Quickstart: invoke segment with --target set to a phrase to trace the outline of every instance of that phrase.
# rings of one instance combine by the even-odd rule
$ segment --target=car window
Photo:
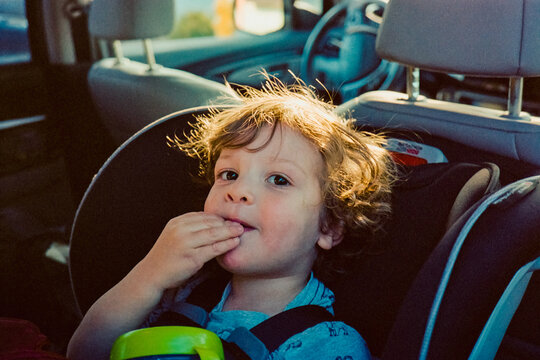
[[[157,55],[162,48],[166,51],[183,46],[192,46],[198,37],[206,44],[211,44],[214,39],[233,37],[239,36],[245,39],[244,34],[263,36],[274,33],[291,26],[290,16],[286,16],[287,10],[284,0],[175,0],[175,21],[172,31],[168,36],[153,40],[154,48]],[[124,56],[136,60],[142,60],[143,54],[143,48],[140,40],[127,40],[122,41]],[[311,4],[322,4],[323,0],[308,0],[299,2],[308,4],[311,10],[318,11]],[[177,67],[177,65],[168,65],[172,67]]]
[[[285,10],[283,0],[202,0],[198,1],[184,0],[175,0],[176,16],[175,26],[170,35],[171,38],[185,38],[205,36],[214,36],[219,37],[230,36],[237,30],[259,35],[265,35],[282,29],[285,25]]]
[[[28,36],[28,23],[25,12],[25,0],[0,0],[0,65],[12,64],[29,62],[31,59]]]
[[[188,0],[175,0],[175,22],[171,32],[168,36],[158,39],[154,43],[164,44],[169,40],[173,40],[176,47],[182,39],[190,39],[203,37],[208,38],[221,38],[230,37],[239,31],[259,35],[263,35],[283,29],[285,22],[285,12],[283,0],[200,0],[196,1]],[[122,40],[125,56],[136,58],[142,54],[142,46],[139,40]],[[259,19],[253,23],[252,19]],[[255,24],[255,28],[250,28]]]
[[[232,17],[233,7],[233,0],[200,0],[196,1],[188,0],[175,0],[175,24],[169,38],[184,38],[208,36],[230,36],[234,31],[234,25]]]
[[[280,30],[285,26],[285,17],[284,4],[282,0],[237,0],[234,9],[233,17],[235,25],[239,30],[258,35],[263,35]]]
[[[281,30],[287,26],[286,21],[286,14],[285,5],[283,0],[237,0],[233,10],[233,17],[235,28],[248,33],[259,35],[264,35]],[[317,16],[321,15],[323,11],[323,0],[298,0],[294,2],[294,8],[313,14]]]

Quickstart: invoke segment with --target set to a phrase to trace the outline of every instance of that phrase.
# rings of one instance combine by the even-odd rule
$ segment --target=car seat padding
[[[525,198],[509,207],[489,207],[474,225],[463,245],[453,271],[441,305],[432,337],[428,358],[439,359],[463,359],[467,358],[491,312],[509,281],[519,268],[540,255],[540,186]],[[428,315],[447,259],[457,236],[474,209],[471,208],[451,227],[426,261],[408,292],[397,317],[385,348],[383,359],[418,357]],[[513,324],[519,328],[533,328],[539,324],[537,314],[521,324]],[[540,344],[540,338],[532,340],[530,344]],[[531,288],[533,293],[538,294],[538,289]]]
[[[174,114],[159,120],[137,133],[113,154],[97,174],[79,206],[71,235],[70,269],[73,288],[80,309],[83,314],[94,301],[122,278],[148,252],[169,219],[186,212],[201,209],[208,188],[193,182],[197,169],[197,163],[167,146],[165,137],[188,130],[187,122],[195,120],[193,115],[206,112],[206,107]],[[381,232],[381,244],[387,244],[387,248],[375,249],[354,266],[352,273],[339,282],[329,285],[336,294],[335,312],[337,316],[358,329],[375,355],[381,354],[401,304],[416,276],[446,230],[447,219],[456,198],[467,182],[486,166],[461,163],[432,164],[405,170],[404,181],[398,182],[394,194],[394,215]],[[470,192],[477,195],[485,193],[484,189]],[[477,185],[491,182],[472,182]]]
[[[336,294],[336,316],[347,319],[348,323],[357,328],[369,345],[370,349],[375,356],[381,354],[402,302],[420,269],[440,240],[445,232],[449,214],[459,210],[452,210],[457,194],[470,199],[466,202],[475,202],[498,181],[498,170],[490,170],[489,174],[495,178],[477,182],[468,181],[484,169],[497,168],[492,165],[479,165],[464,163],[443,163],[404,168],[404,177],[395,186],[392,199],[393,215],[379,235],[380,248],[366,253],[347,276],[337,283],[330,286]],[[461,205],[459,212],[464,211]]]

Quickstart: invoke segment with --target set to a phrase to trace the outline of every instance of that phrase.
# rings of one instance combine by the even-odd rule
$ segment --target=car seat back
[[[450,225],[472,205],[480,199],[498,188],[498,169],[494,164],[441,163],[402,168],[403,172],[399,182],[394,187],[392,197],[392,216],[377,236],[378,248],[369,249],[342,280],[331,286],[336,295],[336,315],[344,319],[358,330],[366,340],[372,353],[377,356],[381,355],[402,303],[418,273]]]
[[[181,70],[163,67],[156,63],[151,45],[150,39],[168,34],[173,30],[175,10],[173,0],[156,1],[148,0],[94,0],[90,6],[89,19],[89,32],[93,37],[112,41],[116,57],[102,59],[94,64],[88,73],[88,82],[93,101],[105,125],[111,133],[118,146],[141,128],[161,117],[176,111],[188,108],[219,103],[234,103],[237,98],[236,94],[227,86]],[[134,38],[143,40],[147,60],[146,64],[124,58],[121,49],[120,40],[133,40]]]
[[[120,280],[148,252],[166,224],[170,219],[183,213],[202,208],[208,188],[194,181],[193,175],[197,174],[198,164],[190,158],[183,156],[167,145],[166,136],[173,136],[188,129],[188,121],[193,121],[196,113],[208,111],[206,107],[196,110],[188,110],[160,119],[136,134],[114,152],[98,172],[87,190],[77,210],[70,237],[70,270],[73,290],[80,310],[84,314],[95,300]]]
[[[398,314],[384,351],[383,359],[406,358],[453,359],[463,359],[467,358],[498,300],[512,277],[521,267],[540,256],[540,177],[536,176],[507,186],[470,209],[452,226],[437,245],[412,284]],[[533,285],[526,296],[530,297],[520,309],[522,313],[511,326],[507,340],[501,348],[501,354],[510,351],[522,355],[526,352],[540,354],[540,335],[537,328],[540,323],[537,304],[540,297],[539,287]],[[519,340],[512,336],[513,331]]]
[[[534,272],[540,270],[540,256],[534,260],[528,263],[519,269],[508,284],[504,292],[499,299],[480,335],[468,359],[473,360],[488,358],[494,358],[499,348],[507,330],[527,290]],[[540,353],[537,350],[535,358],[540,357]]]
[[[540,55],[540,40],[537,35],[539,26],[536,16],[540,10],[540,4],[534,1],[516,0],[471,2],[467,0],[455,0],[451,2],[442,0],[391,0],[385,9],[383,21],[377,41],[377,53],[386,59],[428,70],[470,75],[503,77],[536,76],[540,75],[540,65],[537,60]]]

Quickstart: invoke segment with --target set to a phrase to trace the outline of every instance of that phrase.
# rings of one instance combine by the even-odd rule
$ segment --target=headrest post
[[[419,99],[420,93],[420,73],[418,68],[411,66],[407,66],[407,89],[408,101],[415,101]]]
[[[121,63],[124,59],[121,43],[121,41],[119,40],[113,40],[112,44],[113,48],[113,52],[115,56],[117,65],[118,64]]]
[[[155,70],[157,66],[153,49],[150,39],[143,39],[143,43],[144,49],[146,55],[147,63],[149,66],[149,71]]]
[[[524,79],[521,77],[511,77],[509,81],[508,104],[507,103],[508,111],[508,117],[515,119],[521,119],[522,101],[523,91],[523,87]]]

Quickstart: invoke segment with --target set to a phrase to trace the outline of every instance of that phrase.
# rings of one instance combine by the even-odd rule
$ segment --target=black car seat
[[[330,286],[336,294],[336,315],[346,319],[351,325],[355,326],[366,340],[372,353],[378,357],[382,353],[403,301],[420,270],[449,228],[477,201],[498,188],[498,167],[492,164],[479,165],[468,163],[447,163],[424,165],[404,169],[401,179],[394,187],[392,197],[392,216],[377,236],[379,246],[367,251],[343,279]]]
[[[102,59],[94,64],[88,73],[88,82],[92,98],[103,122],[111,133],[117,146],[141,128],[163,116],[186,108],[221,103],[233,103],[237,98],[236,94],[225,85],[181,70],[163,67],[156,63],[150,39],[167,35],[172,31],[175,18],[175,0],[117,0],[113,1],[103,0],[93,0],[89,10],[89,34],[95,38],[112,41],[115,57]],[[127,59],[122,55],[121,40],[135,40],[142,39],[147,59],[147,64]]]
[[[540,257],[540,176],[535,176],[510,184],[467,211],[447,232],[434,249],[416,277],[401,305],[383,352],[383,359],[407,358],[432,359],[467,359],[498,301],[513,277],[521,268]],[[539,312],[540,289],[537,282],[532,284],[500,349],[496,342],[488,346],[479,358],[491,360],[499,348],[498,359],[536,359],[540,355]],[[493,326],[500,327],[504,326],[501,321]]]
[[[70,239],[70,270],[73,288],[80,311],[84,314],[94,301],[117,282],[147,253],[168,220],[180,214],[202,208],[208,188],[194,181],[192,176],[197,173],[198,164],[167,146],[166,137],[187,130],[187,123],[194,120],[193,115],[207,111],[206,107],[179,112],[163,118],[153,123],[133,136],[114,152],[98,172],[84,195],[76,213]]]
[[[166,143],[166,136],[181,134],[196,114],[208,111],[208,108],[198,108],[173,114],[149,125],[125,142],[109,159],[95,177],[78,208],[71,235],[70,248],[70,269],[73,289],[81,312],[85,312],[97,298],[120,280],[149,250],[169,219],[182,213],[201,209],[208,189],[194,180],[198,165],[193,160],[168,147]],[[374,295],[347,292],[337,284],[336,292],[344,296],[336,305],[336,314],[347,315],[345,320],[357,324],[361,318],[350,314],[367,312],[385,319],[383,324],[371,323],[375,329],[379,324],[388,333],[407,290],[423,263],[444,233],[451,213],[462,213],[471,204],[497,188],[498,171],[495,166],[458,163],[442,163],[416,167],[403,167],[403,181],[397,185],[394,200],[395,216],[385,229],[387,233],[407,234],[409,240],[398,243],[398,248],[384,252],[385,261],[375,260],[375,267],[358,267],[352,277],[370,277],[373,271],[387,274],[372,278],[381,281],[388,277],[393,281],[386,284],[398,284],[394,295],[383,293],[389,290],[369,288],[372,281],[365,288]],[[376,306],[358,311],[349,307],[357,301],[366,301]],[[399,274],[391,267],[395,264],[407,268],[407,272]],[[369,346],[378,337],[366,333]],[[407,254],[407,263],[400,263],[402,254]],[[418,205],[411,210],[411,201],[416,201]]]

